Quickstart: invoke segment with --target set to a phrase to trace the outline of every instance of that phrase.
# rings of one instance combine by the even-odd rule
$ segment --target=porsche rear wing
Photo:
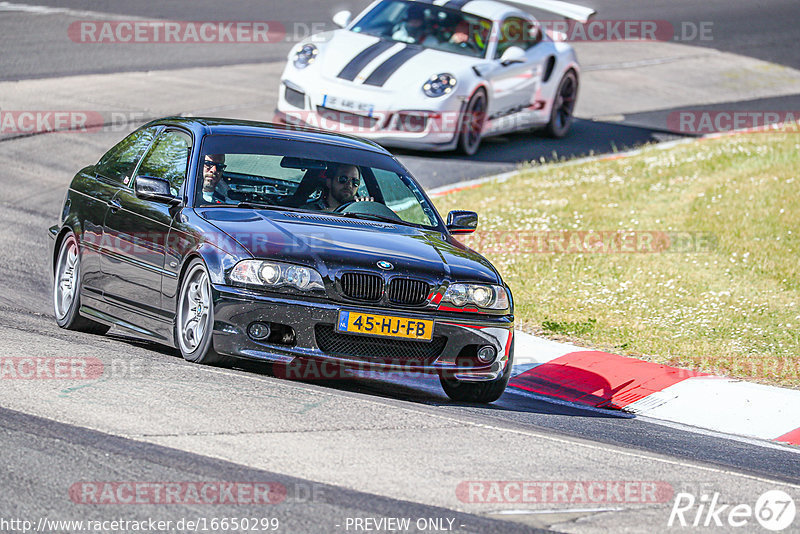
[[[558,0],[504,0],[508,2],[550,12],[581,23],[586,23],[596,13],[594,9]]]

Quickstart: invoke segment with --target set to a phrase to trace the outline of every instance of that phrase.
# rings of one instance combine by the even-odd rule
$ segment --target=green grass
[[[655,362],[785,386],[800,388],[800,137],[795,133],[755,133],[695,142],[666,149],[650,146],[642,154],[622,159],[526,169],[505,182],[488,184],[437,198],[437,208],[444,213],[453,208],[475,210],[480,214],[479,232],[462,240],[488,257],[501,272],[514,293],[518,328],[537,334]],[[585,254],[580,245],[586,232],[638,232],[628,243],[639,252],[603,251]],[[692,236],[662,251],[664,234]]]

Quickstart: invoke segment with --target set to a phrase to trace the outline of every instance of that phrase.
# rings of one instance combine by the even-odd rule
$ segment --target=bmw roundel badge
[[[377,264],[378,267],[384,270],[391,270],[395,267],[390,263],[386,261],[378,261]]]

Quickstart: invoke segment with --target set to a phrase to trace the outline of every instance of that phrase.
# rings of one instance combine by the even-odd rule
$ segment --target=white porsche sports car
[[[349,11],[338,12],[332,20],[343,29],[314,35],[293,47],[281,79],[276,121],[359,135],[383,145],[437,151],[459,149],[469,155],[476,153],[482,137],[542,127],[553,137],[563,137],[570,129],[578,91],[580,70],[573,47],[550,33],[531,15],[504,2],[489,0],[377,0],[353,20]],[[510,0],[517,4],[548,11],[585,24],[594,13],[592,9],[555,0]]]

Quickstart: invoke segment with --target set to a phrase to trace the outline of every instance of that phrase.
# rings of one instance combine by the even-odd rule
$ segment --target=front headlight
[[[294,66],[298,69],[303,69],[315,61],[319,51],[313,44],[306,44],[299,49],[295,54],[293,62]]]
[[[504,287],[495,285],[469,284],[456,283],[449,286],[441,302],[443,303],[447,302],[458,308],[468,308],[471,306],[489,310],[505,310],[509,309],[509,301],[508,294]]]
[[[440,73],[442,74],[435,75],[428,79],[422,86],[423,92],[428,96],[434,98],[442,96],[451,93],[455,88],[457,81],[455,77],[451,74],[445,73]]]
[[[229,276],[231,281],[249,285],[258,285],[271,288],[285,286],[289,286],[302,291],[320,289],[325,289],[320,274],[314,269],[308,267],[263,260],[244,260],[237,263],[231,271]]]

